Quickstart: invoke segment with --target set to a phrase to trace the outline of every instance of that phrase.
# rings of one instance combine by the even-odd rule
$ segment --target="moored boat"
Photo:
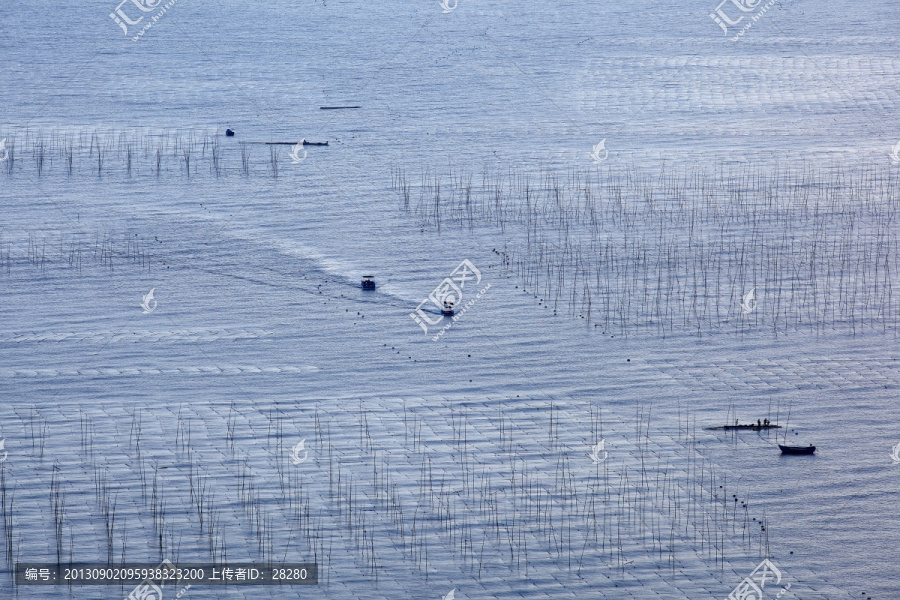
[[[802,455],[809,455],[813,454],[816,450],[816,446],[811,445],[807,446],[788,446],[779,444],[779,448],[783,454]]]

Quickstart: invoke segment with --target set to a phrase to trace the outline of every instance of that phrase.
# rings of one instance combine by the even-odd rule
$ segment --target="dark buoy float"
[[[368,275],[364,275],[362,278],[361,285],[362,289],[367,290],[376,290],[376,285],[374,280],[374,276]]]
[[[232,137],[236,134],[235,133],[232,129],[228,128],[230,129],[226,129],[225,135],[228,137]]]

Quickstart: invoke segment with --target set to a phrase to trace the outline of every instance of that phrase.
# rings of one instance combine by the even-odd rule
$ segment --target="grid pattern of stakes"
[[[588,592],[613,599],[637,591],[641,597],[672,597],[726,587],[744,565],[769,555],[769,532],[765,512],[754,508],[748,484],[734,483],[696,450],[697,418],[679,416],[677,436],[651,435],[652,407],[639,405],[632,417],[615,417],[591,403],[557,404],[528,400],[434,402],[370,399],[325,412],[317,406],[162,405],[153,409],[96,406],[75,415],[54,409],[24,412],[4,424],[8,439],[30,441],[33,462],[52,462],[51,470],[0,462],[0,497],[6,566],[21,560],[171,561],[196,560],[312,561],[321,565],[318,593],[357,596],[376,586],[379,594],[418,597],[436,585],[479,587],[492,597],[531,597],[536,589],[553,598]],[[78,426],[81,446],[66,454],[51,444]],[[592,463],[587,451],[602,438],[608,441],[609,460]],[[296,466],[290,459],[291,447],[304,437],[310,459]],[[241,592],[257,599],[271,592],[255,589]],[[303,434],[296,425],[301,422],[314,429]]]
[[[8,176],[34,174],[40,177],[51,175],[78,176],[84,175],[125,177],[158,176],[175,176],[190,178],[203,174],[218,178],[230,175],[254,175],[278,177],[281,148],[277,145],[268,145],[268,156],[262,155],[257,164],[250,159],[255,144],[246,142],[226,143],[221,140],[221,134],[214,131],[107,131],[93,130],[45,132],[41,130],[24,129],[1,132],[0,138],[6,138],[7,159],[0,167]]]
[[[702,333],[769,329],[774,335],[803,329],[819,335],[834,331],[856,335],[868,331],[889,332],[896,337],[900,323],[900,290],[893,290],[900,257],[900,178],[895,170],[870,165],[848,173],[841,169],[820,170],[808,165],[798,170],[706,169],[663,170],[656,177],[632,171],[532,175],[512,171],[504,175],[485,171],[480,177],[452,172],[444,177],[425,171],[414,189],[403,170],[394,170],[391,180],[405,210],[432,227],[494,227],[507,245],[495,253],[541,306],[585,320],[589,325],[624,335],[645,331],[663,337],[676,331]],[[742,309],[742,300],[753,289],[755,298],[752,311]]]
[[[27,270],[45,272],[49,269],[66,269],[82,273],[88,265],[98,266],[111,272],[124,267],[134,270],[151,272],[157,264],[152,255],[152,243],[133,231],[93,233],[58,233],[39,236],[29,232],[26,239],[21,239],[16,243],[9,239],[15,231],[4,236],[4,231],[0,229],[0,273],[10,274],[14,271]]]

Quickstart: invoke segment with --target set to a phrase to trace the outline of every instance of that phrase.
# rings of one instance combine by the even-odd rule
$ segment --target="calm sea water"
[[[8,456],[3,466],[15,518],[12,555],[19,560],[56,560],[51,480],[58,471],[66,501],[62,556],[106,561],[107,548],[96,472],[103,471],[119,506],[114,556],[147,561],[177,554],[184,560],[208,560],[210,551],[190,509],[189,463],[209,475],[231,557],[260,558],[255,531],[231,480],[245,462],[254,468],[276,557],[328,560],[328,584],[293,592],[192,588],[187,597],[442,597],[456,586],[458,597],[724,597],[767,555],[780,566],[796,598],[894,598],[900,589],[892,552],[900,529],[893,500],[900,469],[889,456],[897,435],[898,352],[895,333],[689,336],[623,338],[542,309],[493,253],[518,234],[490,227],[433,229],[406,214],[390,185],[392,168],[408,172],[554,172],[594,169],[588,153],[602,139],[610,153],[603,169],[658,172],[663,164],[731,168],[893,168],[888,154],[898,141],[898,9],[893,3],[778,2],[735,43],[710,18],[714,3],[679,7],[645,1],[616,7],[570,2],[490,3],[462,0],[447,14],[438,3],[281,2],[204,4],[179,0],[135,43],[109,17],[116,3],[16,3],[0,13],[0,135],[19,144],[12,174],[0,169],[0,259],[9,248],[9,267],[0,265],[0,430]],[[459,489],[458,419],[472,418],[471,446],[478,468],[505,477],[512,462],[494,442],[501,408],[515,426],[517,455],[554,491],[561,456],[580,466],[595,440],[589,406],[602,407],[613,473],[639,472],[645,461],[688,474],[704,463],[769,526],[768,552],[755,546],[721,560],[679,530],[677,569],[626,532],[631,570],[606,568],[617,559],[591,545],[584,573],[533,550],[537,572],[514,571],[503,544],[489,546],[483,570],[433,525],[428,569],[398,547],[404,540],[378,524],[378,582],[368,569],[353,528],[329,511],[330,465],[341,463],[367,498],[373,453],[404,495],[408,521],[418,502],[423,456]],[[423,335],[408,314],[466,257],[492,287],[438,343]],[[158,174],[149,144],[138,151],[131,176],[113,148],[98,178],[90,152],[77,156],[71,176],[57,152],[37,176],[34,132],[86,142],[95,131],[115,146],[119,134],[169,143]],[[315,468],[299,476],[326,543],[316,548],[277,519],[285,450],[301,439],[314,451]],[[701,428],[730,418],[733,409],[743,421],[790,411],[791,435],[820,447],[816,458],[790,460],[773,451],[774,437],[750,433],[727,437]],[[190,134],[219,136],[225,171],[215,178],[205,148],[189,178],[173,139]],[[118,598],[129,589],[13,587],[6,570],[0,576],[4,598]],[[251,145],[249,176],[242,175],[240,142],[294,141],[329,141],[295,165],[281,146],[278,178],[272,176],[268,147]],[[147,502],[154,464],[178,473],[159,481],[170,510],[161,552]],[[422,421],[424,449],[410,441],[408,411]],[[358,278],[372,272],[379,281],[376,295],[358,290]],[[573,477],[585,492],[594,481],[591,468],[578,466]],[[391,521],[373,493],[371,524]],[[159,307],[146,315],[138,304],[152,287]],[[185,455],[182,429],[189,420],[195,458]],[[647,428],[645,450],[634,435],[636,413]],[[79,271],[66,260],[83,246],[85,267]],[[726,522],[721,527],[740,540],[743,523]],[[138,411],[144,433],[139,455],[134,435]],[[697,437],[689,443],[683,430],[688,412]],[[358,110],[322,111],[328,105],[359,105]],[[554,444],[549,405],[558,410]],[[459,521],[475,507],[461,503]]]

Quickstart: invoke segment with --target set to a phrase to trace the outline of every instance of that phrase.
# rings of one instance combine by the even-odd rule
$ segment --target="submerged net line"
[[[23,129],[0,132],[0,171],[9,175],[35,175],[39,177],[51,175],[85,175],[135,177],[151,175],[193,177],[207,174],[213,176],[266,174],[277,178],[280,161],[286,160],[289,150],[282,146],[247,142],[223,143],[221,135],[214,130],[203,129],[191,130],[54,130],[50,131]]]

